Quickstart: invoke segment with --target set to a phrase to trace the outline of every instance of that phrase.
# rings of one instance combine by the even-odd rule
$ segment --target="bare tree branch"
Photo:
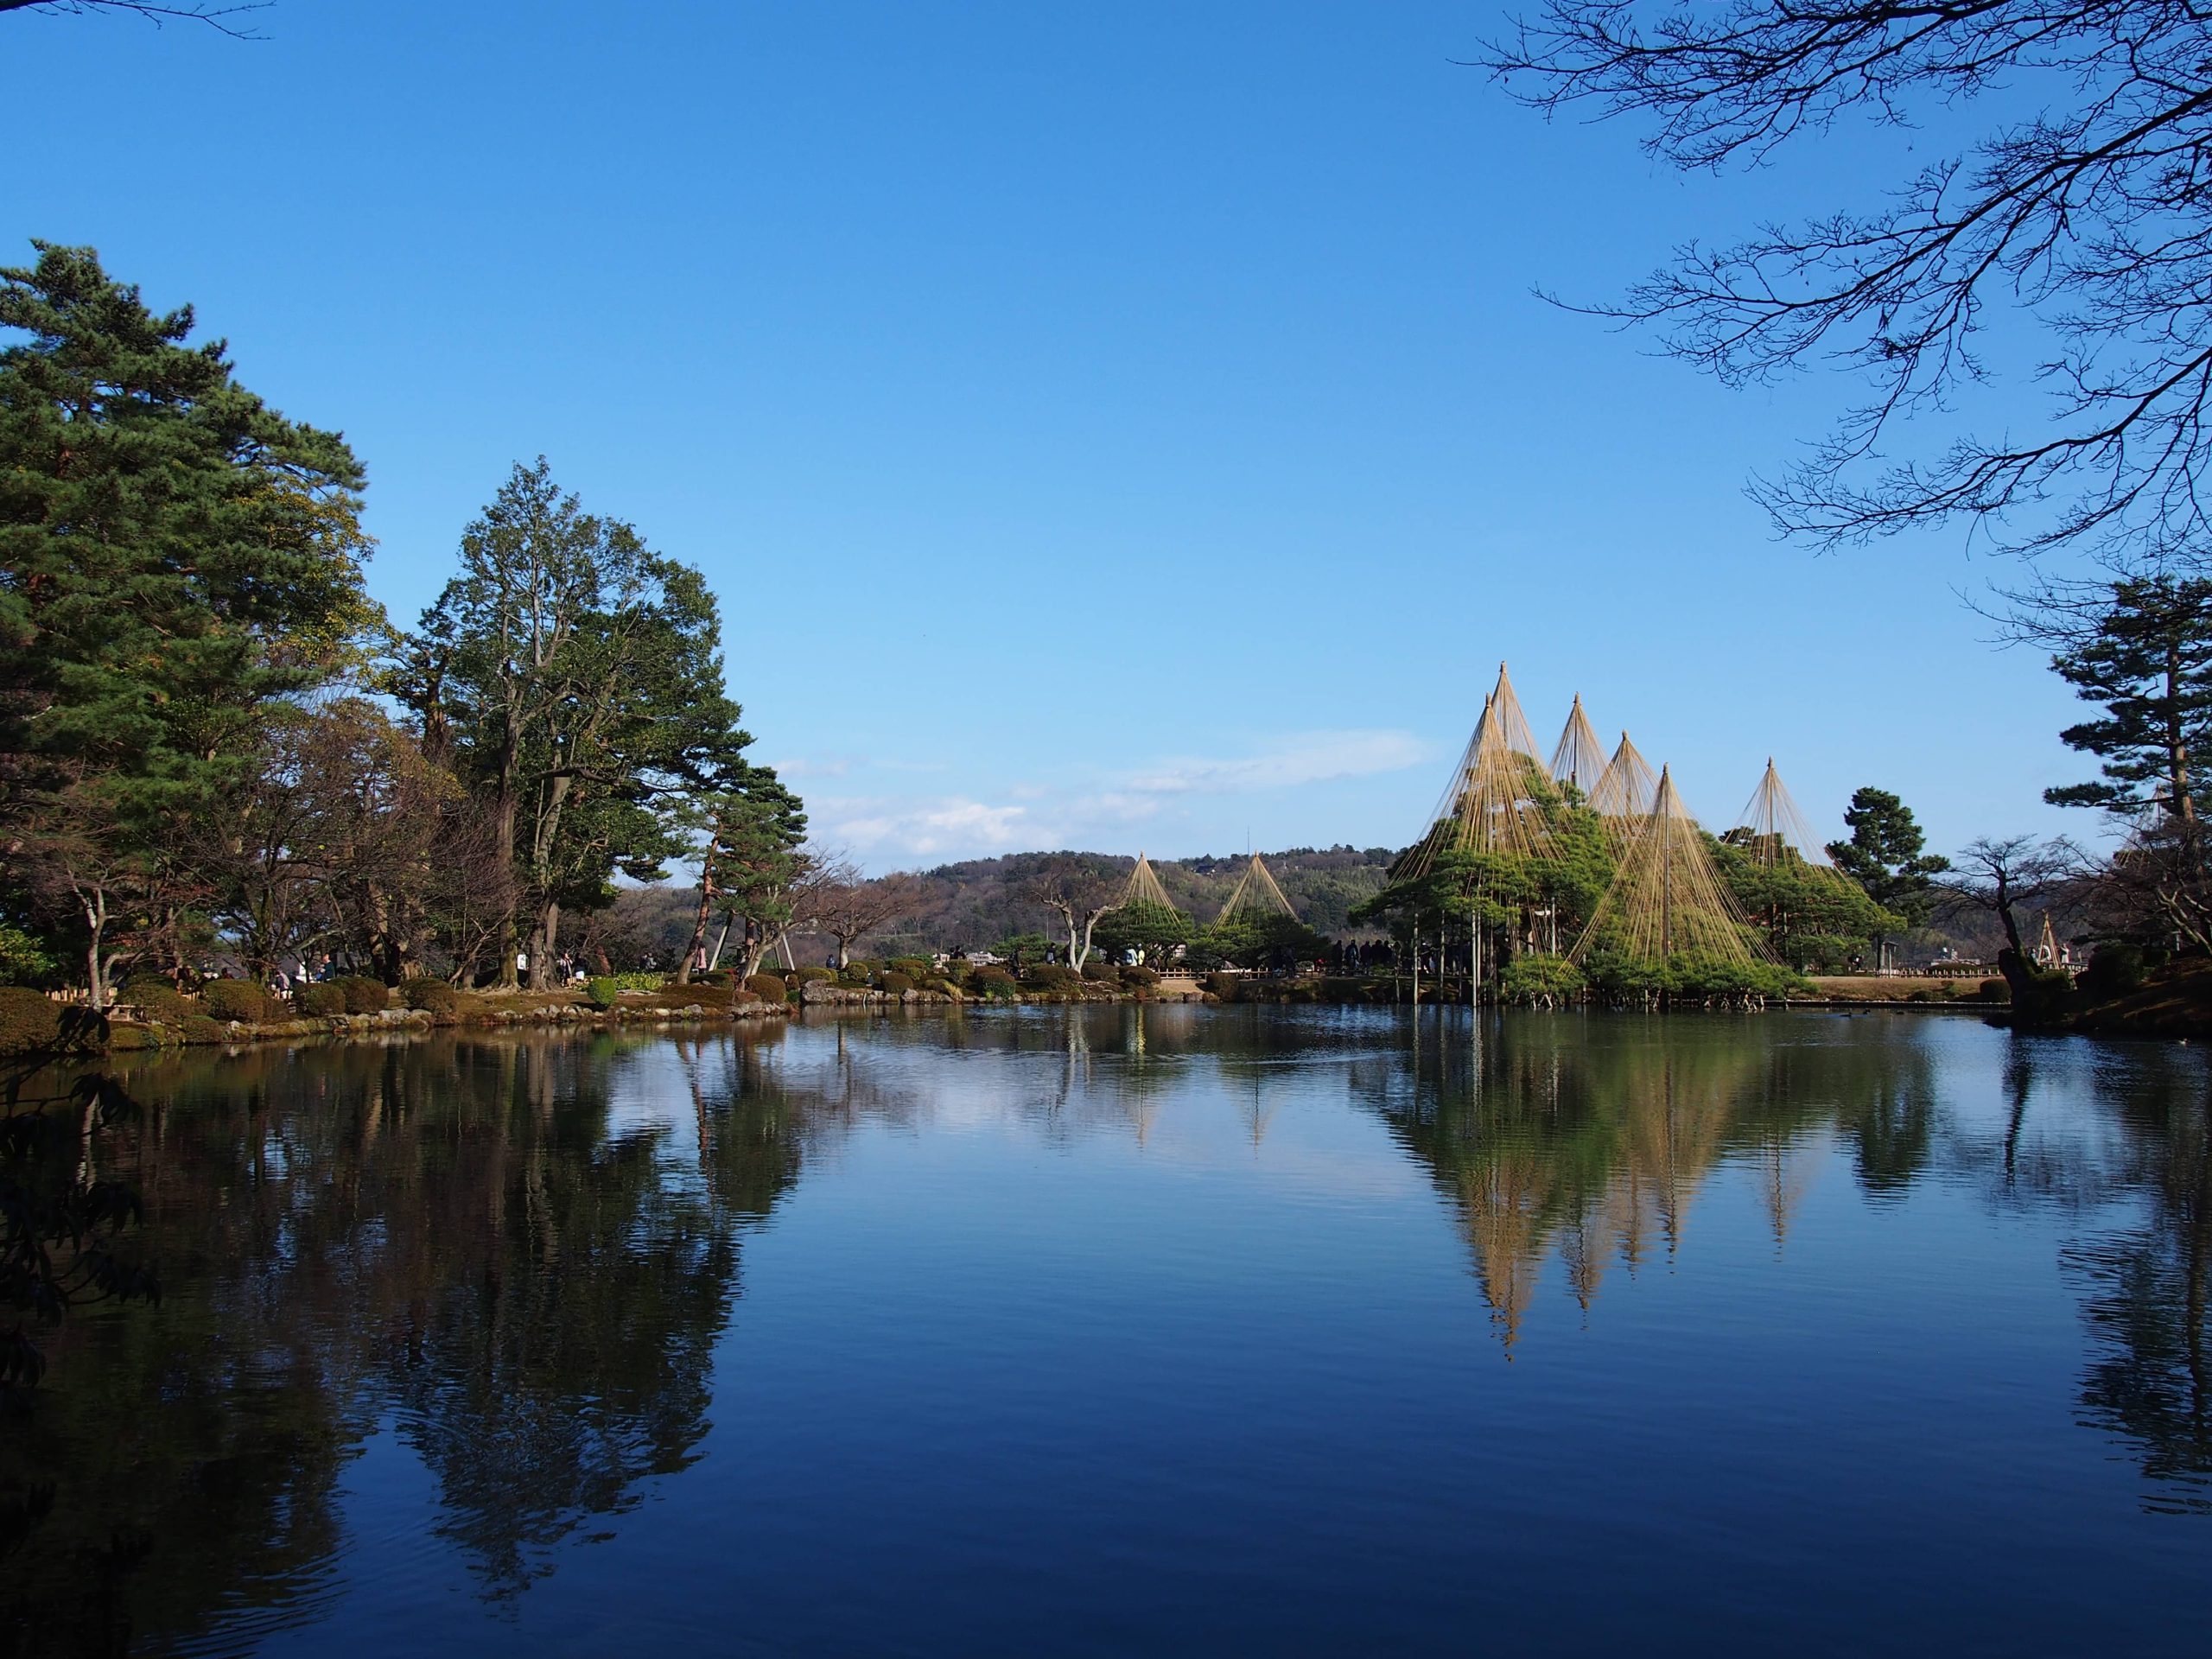
[[[1485,64],[1522,101],[1550,115],[1573,111],[1647,121],[1646,151],[1683,169],[1760,163],[1849,114],[1907,127],[1923,109],[1959,110],[2000,85],[2048,93],[2043,114],[1993,123],[1967,150],[1925,167],[1876,208],[1765,226],[1733,245],[1677,248],[1671,262],[1598,315],[1657,328],[1667,349],[1738,386],[1824,365],[1867,381],[1872,391],[1796,467],[1751,488],[1781,530],[1828,547],[1942,522],[1964,521],[1999,545],[2025,552],[2081,543],[2126,560],[2202,553],[2212,538],[2200,485],[2212,453],[2212,15],[2181,0],[1976,0],[1904,5],[1870,0],[1548,1],[1485,52]],[[1963,436],[1933,458],[1891,459],[1884,448],[1903,419],[1953,411],[1959,394],[1994,377],[1988,325],[1993,307],[2027,316],[2053,344],[2041,359],[2012,364],[2050,392],[2051,430],[2036,439]]]

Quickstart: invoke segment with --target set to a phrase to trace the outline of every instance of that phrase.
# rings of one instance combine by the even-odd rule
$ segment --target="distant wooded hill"
[[[868,946],[873,954],[983,948],[1014,934],[1049,931],[1047,912],[1022,896],[1022,888],[1041,873],[1047,861],[1067,855],[1039,851],[940,866],[918,875],[925,897],[918,912]],[[1341,845],[1324,849],[1300,848],[1262,855],[1304,922],[1326,934],[1346,931],[1350,908],[1381,889],[1394,849]],[[1200,924],[1211,923],[1234,887],[1249,855],[1154,861],[1154,866],[1174,904]],[[1100,863],[1124,872],[1135,868],[1135,858],[1095,855]]]
[[[1039,931],[1058,936],[1058,921],[1022,893],[1049,861],[1069,855],[1037,851],[948,864],[905,878],[918,884],[922,902],[907,918],[858,942],[857,951],[869,957],[985,948],[1014,935]],[[651,887],[626,887],[612,909],[593,914],[579,950],[587,961],[623,967],[671,964],[680,958],[695,915],[698,888],[678,881]],[[1347,932],[1351,908],[1381,889],[1394,849],[1341,845],[1324,849],[1300,848],[1262,855],[1302,920],[1325,935]],[[1200,925],[1212,923],[1234,887],[1249,855],[1154,861],[1154,868],[1173,902]],[[1127,855],[1085,855],[1103,867],[1126,874],[1136,861]],[[802,933],[792,947],[804,961],[820,958],[819,939]]]

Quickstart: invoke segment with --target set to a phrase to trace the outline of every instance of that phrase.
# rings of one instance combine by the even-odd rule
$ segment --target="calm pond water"
[[[164,1303],[80,1319],[64,1335],[34,1417],[0,1427],[0,1482],[50,1481],[52,1510],[0,1562],[17,1649],[73,1653],[127,1619],[130,1651],[268,1654],[1536,1652],[2049,1653],[2194,1649],[2212,1599],[2212,1380],[2205,1371],[2212,1181],[2199,1051],[2012,1037],[1959,1017],[1509,1015],[1365,1011],[1115,1007],[815,1023],[755,1036],[539,1039],[486,1035],[158,1060],[127,1074],[147,1114],[100,1156],[143,1188]]]

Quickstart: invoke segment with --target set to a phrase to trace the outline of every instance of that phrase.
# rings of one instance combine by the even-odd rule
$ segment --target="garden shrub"
[[[328,982],[339,991],[343,1001],[344,1011],[350,1014],[366,1014],[382,1012],[391,1007],[387,988],[381,981],[359,976],[346,976]]]
[[[38,991],[22,988],[0,987],[0,1056],[10,1057],[55,1051],[64,1046],[65,1014],[68,1011]]]
[[[139,1007],[149,1019],[166,1023],[176,1023],[199,1009],[167,978],[158,975],[144,974],[128,977],[115,995],[120,1004]]]
[[[896,968],[887,968],[881,976],[881,988],[887,996],[899,997],[916,988],[915,981],[910,975]]]
[[[1972,994],[1973,999],[1980,1002],[2002,1004],[2010,1001],[2010,993],[2006,982],[2001,978],[1987,978],[1980,982]]]
[[[772,1003],[788,1001],[788,990],[785,980],[775,975],[761,971],[747,976],[744,982],[745,988],[766,1001]]]
[[[587,995],[594,1006],[603,1011],[615,1007],[623,988],[617,976],[603,976],[592,978],[588,983]]]
[[[1157,985],[1162,976],[1159,971],[1148,966],[1137,964],[1124,966],[1119,971],[1120,982],[1126,987],[1148,989]]]
[[[180,1024],[181,1040],[189,1044],[220,1043],[228,1040],[229,1033],[226,1025],[205,1014],[193,1014],[186,1016]]]
[[[2079,988],[2088,996],[2100,1000],[2124,995],[2139,988],[2145,982],[2146,966],[2142,949],[2132,944],[2114,941],[2100,945],[2079,978]]]
[[[1052,994],[1066,994],[1078,989],[1084,982],[1080,975],[1061,963],[1040,963],[1026,969],[1021,982],[1038,989]]]
[[[873,983],[873,975],[868,964],[855,962],[836,975],[837,982],[846,987],[856,988],[868,988]]]
[[[218,1021],[257,1024],[268,1023],[273,1017],[269,997],[259,985],[245,980],[221,979],[203,985],[199,997],[208,1015]]]
[[[308,982],[298,984],[292,994],[295,1010],[303,1017],[320,1018],[339,1015],[346,1012],[345,994],[336,982]]]
[[[916,957],[900,957],[888,959],[885,964],[887,970],[900,973],[917,984],[931,976],[933,969],[931,963],[926,958]]]
[[[1581,994],[1585,982],[1580,970],[1564,957],[1534,952],[1516,956],[1507,963],[1497,982],[1500,997],[1509,1003],[1558,1005],[1573,1001]]]
[[[788,985],[793,988],[802,988],[808,983],[834,981],[836,976],[826,969],[812,967],[796,967],[787,970],[783,976]]]
[[[1118,979],[1118,970],[1111,962],[1101,957],[1095,956],[1086,960],[1081,970],[1082,977],[1088,981],[1110,982]]]
[[[451,985],[442,981],[426,977],[418,977],[406,981],[402,987],[402,1001],[406,1007],[438,1015],[450,1016],[457,1013],[460,1004],[459,994]]]
[[[992,964],[970,969],[963,988],[968,995],[995,1000],[1010,1001],[1018,1000],[1019,986],[1014,976],[1003,967]]]

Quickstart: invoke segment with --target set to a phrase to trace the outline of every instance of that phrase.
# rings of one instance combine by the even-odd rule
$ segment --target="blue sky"
[[[1821,558],[1776,543],[1742,486],[1818,434],[1847,389],[1830,379],[1734,393],[1530,292],[1611,295],[1689,236],[1720,237],[1763,215],[1866,203],[1926,139],[1846,132],[1796,163],[1745,179],[1681,178],[1644,158],[1628,129],[1543,124],[1461,66],[1498,15],[1487,5],[656,3],[279,0],[245,44],[186,26],[17,13],[0,20],[3,261],[27,259],[29,237],[92,245],[157,307],[192,302],[251,386],[293,416],[344,429],[370,469],[374,591],[404,621],[435,594],[461,531],[518,459],[546,454],[563,483],[706,571],[723,605],[730,683],[759,744],[809,798],[817,831],[878,870],[1044,845],[1172,855],[1304,844],[1402,845],[1420,831],[1503,658],[1547,744],[1578,690],[1608,741],[1624,726],[1714,829],[1733,821],[1770,753],[1824,834],[1860,783],[1903,793],[1943,850],[1983,833],[2094,827],[2039,804],[2043,787],[2085,774],[2054,735],[2077,708],[2034,652],[1998,651],[1956,594],[2013,574],[1947,535]],[[1993,404],[2015,425],[2040,416],[2037,393],[2010,385]]]

